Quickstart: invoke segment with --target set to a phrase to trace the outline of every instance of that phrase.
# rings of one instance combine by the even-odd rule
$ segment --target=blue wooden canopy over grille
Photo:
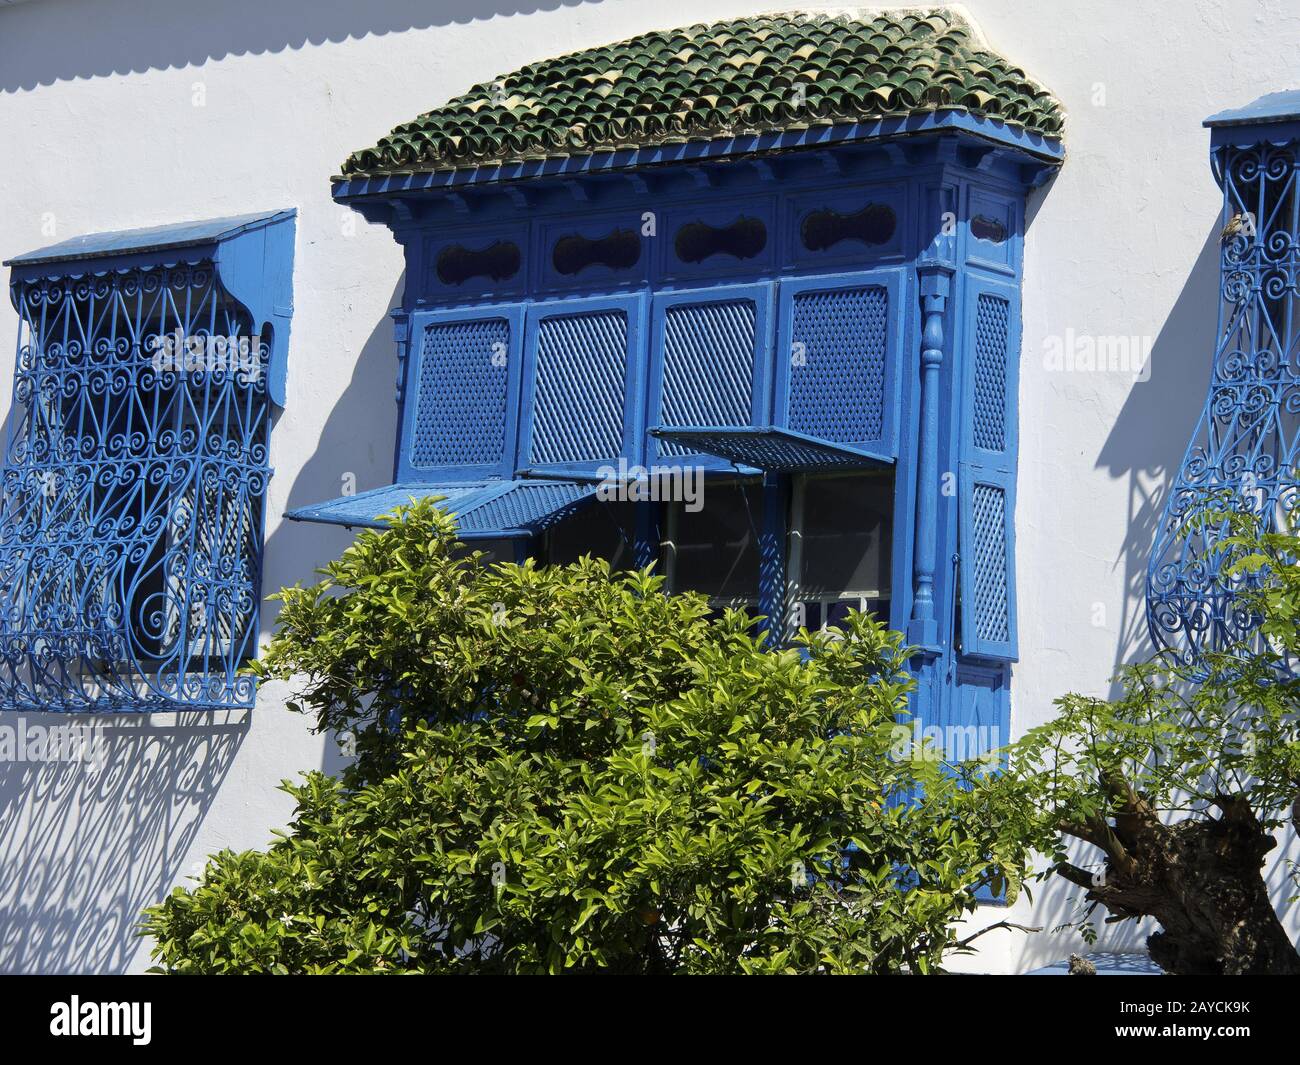
[[[416,483],[397,484],[293,510],[286,515],[289,519],[355,527],[384,528],[383,516],[419,499],[432,498],[456,518],[458,535],[465,540],[505,539],[532,536],[556,523],[596,498],[595,484],[547,480],[526,481],[510,480],[440,485]]]
[[[771,472],[804,472],[877,468],[893,464],[892,457],[869,451],[853,445],[839,443],[776,427],[658,427],[650,430],[651,435],[694,451],[728,459],[742,469]]]
[[[282,401],[291,299],[293,211],[78,238],[12,259],[11,295],[20,319],[13,399],[0,491],[0,709],[100,711],[249,707],[254,703],[255,682],[239,670],[257,650],[263,527],[272,403]]]
[[[279,407],[284,405],[292,300],[293,221],[297,212],[291,209],[271,213],[249,214],[78,236],[10,258],[3,264],[11,268],[13,284],[57,277],[77,277],[83,281],[132,268],[150,270],[172,266],[211,263],[230,294],[246,308],[259,335],[266,333],[268,395]]]

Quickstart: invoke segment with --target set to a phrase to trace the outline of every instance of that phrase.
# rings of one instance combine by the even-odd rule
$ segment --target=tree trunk
[[[1117,917],[1153,916],[1163,928],[1147,939],[1151,958],[1167,972],[1182,975],[1300,975],[1300,956],[1278,920],[1261,873],[1265,855],[1277,845],[1275,839],[1261,827],[1247,801],[1239,796],[1220,796],[1216,802],[1222,814],[1219,818],[1189,819],[1169,826],[1160,822],[1154,811],[1121,780],[1108,782],[1112,794],[1122,802],[1113,826],[1098,818],[1086,825],[1064,826],[1067,832],[1102,848],[1107,854],[1105,881],[1098,883],[1085,871],[1068,864],[1057,869],[1062,876],[1088,889],[1086,898],[1099,903]]]

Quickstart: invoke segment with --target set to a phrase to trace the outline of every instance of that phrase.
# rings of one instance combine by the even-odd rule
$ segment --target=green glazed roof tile
[[[659,32],[525,66],[394,129],[375,146],[352,154],[342,168],[347,176],[438,171],[511,162],[588,155],[596,151],[651,146],[906,115],[947,107],[996,118],[1033,133],[1058,138],[1065,118],[1058,102],[1020,69],[987,48],[976,30],[955,10],[938,8],[841,14],[779,13]]]

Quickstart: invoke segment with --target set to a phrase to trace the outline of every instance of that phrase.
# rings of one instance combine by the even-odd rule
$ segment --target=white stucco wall
[[[288,404],[273,433],[265,580],[268,589],[307,578],[348,541],[344,532],[280,522],[285,508],[338,495],[348,473],[362,490],[386,482],[395,426],[393,354],[387,312],[401,286],[402,256],[390,236],[331,203],[328,180],[349,152],[475,83],[534,60],[652,30],[769,9],[743,0],[526,0],[368,0],[363,4],[294,0],[43,0],[0,8],[0,258],[50,243],[54,237],[293,206],[299,209]],[[965,6],[992,44],[1052,89],[1069,111],[1068,160],[1056,181],[1034,197],[1026,245],[1019,499],[1017,518],[1021,663],[1015,668],[1013,725],[1017,732],[1050,716],[1053,698],[1069,689],[1103,694],[1114,665],[1142,647],[1142,578],[1166,479],[1179,460],[1204,396],[1214,332],[1218,193],[1207,164],[1206,114],[1295,84],[1300,15],[1297,0],[1093,1],[1029,5],[1017,0],[973,0]],[[277,782],[337,757],[267,689],[254,712],[215,722],[204,716],[109,721],[109,760],[97,775],[80,766],[0,762],[0,971],[127,971],[147,966],[147,951],[130,932],[140,908],[183,880],[200,857],[219,848],[262,846],[291,809]],[[1050,338],[1073,335],[1153,337],[1152,378],[1139,384],[1126,374],[1048,372],[1042,357]],[[1079,948],[1076,938],[996,932],[968,968],[1027,969]],[[1069,916],[1065,892],[1042,891],[1038,908],[984,913],[1053,927]],[[16,319],[6,299],[0,302],[0,417],[8,410]]]

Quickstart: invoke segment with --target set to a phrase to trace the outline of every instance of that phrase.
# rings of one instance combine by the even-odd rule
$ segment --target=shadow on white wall
[[[267,3],[263,0],[222,0],[221,4],[179,2],[175,0],[114,0],[113,16],[118,33],[85,32],[84,0],[48,0],[40,3],[5,10],[7,33],[23,41],[22,49],[6,50],[0,68],[0,92],[14,92],[69,79],[118,75],[186,67],[229,56],[264,54],[331,42],[488,20],[495,17],[594,5],[599,0],[370,0],[363,4],[344,2],[315,2],[309,5]]]
[[[248,712],[233,712],[220,721],[207,713],[152,717],[23,714],[24,728],[75,725],[95,727],[103,745],[99,762],[6,760],[0,763],[0,972],[121,972],[141,947],[136,931],[142,908],[160,899],[187,875],[186,855],[249,730]],[[14,727],[18,717],[6,714],[6,726]]]
[[[1148,657],[1154,650],[1147,631],[1145,593],[1147,567],[1169,489],[1181,463],[1205,401],[1216,344],[1219,291],[1219,224],[1217,217],[1209,220],[1210,230],[1177,299],[1151,348],[1149,379],[1135,383],[1110,432],[1095,465],[1128,482],[1128,512],[1124,518],[1125,538],[1115,565],[1123,568],[1125,597],[1116,649],[1116,666]]]

